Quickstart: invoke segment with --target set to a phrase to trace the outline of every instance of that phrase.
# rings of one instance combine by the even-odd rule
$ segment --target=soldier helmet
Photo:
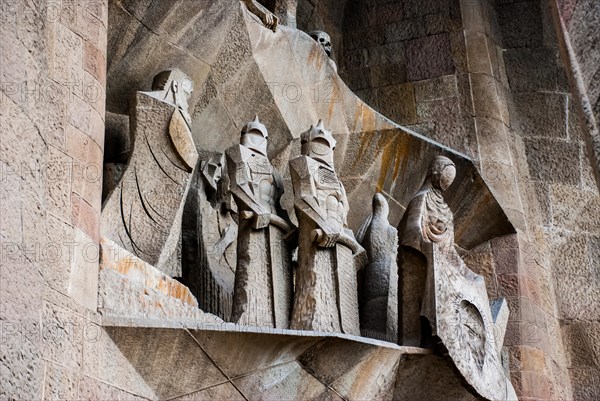
[[[336,146],[336,141],[333,136],[332,133],[325,128],[322,120],[319,120],[316,126],[311,126],[309,130],[301,134],[301,143],[304,144],[320,139],[324,140],[329,146],[333,151]]]
[[[258,116],[256,115],[254,120],[248,123],[242,128],[241,135],[247,134],[249,132],[254,130],[260,132],[261,134],[264,138],[268,138],[268,131],[265,125],[260,122]]]

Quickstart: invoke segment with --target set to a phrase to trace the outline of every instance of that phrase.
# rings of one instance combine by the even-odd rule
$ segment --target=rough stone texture
[[[562,93],[537,93],[519,93],[514,95],[512,105],[514,105],[513,117],[516,122],[514,128],[519,132],[528,137],[544,137],[560,139],[567,139],[567,124],[566,120],[568,113],[566,109],[567,105],[567,96]]]
[[[592,105],[594,106],[596,121],[599,119],[598,106],[600,99],[600,86],[598,83],[600,52],[595,43],[599,33],[598,29],[599,21],[599,5],[591,1],[582,1],[573,1],[563,5],[560,9],[563,18],[567,26],[568,33],[570,37],[570,43],[574,50],[582,75],[583,80],[587,88],[587,94]]]
[[[440,108],[439,104],[418,104],[426,100],[415,96],[412,83],[420,84],[423,80],[444,77],[454,78],[451,74],[463,68],[466,62],[462,33],[459,33],[460,22],[458,2],[440,5],[433,2],[418,5],[414,2],[360,0],[347,4],[343,21],[344,43],[343,52],[340,62],[340,74],[351,89],[368,104],[396,123],[406,125],[425,135],[445,144],[451,144],[466,154],[473,155],[476,144],[471,139],[462,117],[468,110],[459,110],[457,101],[450,105],[446,102],[437,113],[430,110]],[[450,91],[437,92],[434,100],[449,97],[458,97],[458,87],[449,87]],[[457,146],[455,138],[462,138],[465,146]],[[446,135],[452,135],[452,140]]]
[[[89,69],[104,70],[106,49],[101,43],[106,36],[106,28],[96,16],[89,13],[71,21],[63,20],[56,7],[52,15],[47,1],[19,3],[2,1],[0,57],[1,106],[0,117],[0,157],[2,169],[0,204],[0,240],[2,261],[0,271],[0,321],[3,337],[1,348],[0,398],[22,399],[65,398],[76,396],[76,376],[66,366],[76,369],[81,360],[81,337],[71,343],[63,338],[80,318],[71,311],[96,307],[98,263],[93,256],[98,244],[82,232],[94,233],[99,227],[96,218],[100,210],[101,174],[92,176],[101,166],[104,128],[101,113],[94,107],[104,102],[104,83],[94,78],[96,93],[84,90]],[[47,302],[54,291],[61,291],[70,302],[68,306]],[[85,261],[85,250],[90,250],[90,258]],[[87,34],[93,27],[97,28],[93,36]],[[106,8],[105,2],[98,2],[101,10]],[[83,171],[91,174],[84,178]]]
[[[561,67],[557,62],[557,52],[555,48],[550,47],[537,47],[532,49],[524,48],[518,48],[505,50],[504,55],[509,83],[512,91],[547,91],[566,90],[566,80],[563,73],[561,73]]]
[[[530,139],[525,142],[527,150],[527,156],[532,179],[544,182],[557,183],[561,183],[575,185],[580,182],[580,176],[579,147],[575,144],[560,142],[552,140],[540,139],[536,140]]]
[[[450,40],[448,34],[445,35],[435,35],[423,38],[420,38],[409,41],[406,45],[406,58],[411,61],[408,65],[408,79],[412,81],[416,81],[438,77],[454,73],[454,65],[450,55]]]
[[[360,208],[376,189],[383,189],[390,204],[390,220],[397,224],[431,154],[441,149],[406,133],[348,94],[344,86],[325,73],[306,81],[308,65],[327,70],[328,60],[310,52],[311,44],[302,33],[289,40],[256,28],[250,36],[236,1],[159,2],[127,1],[69,2],[2,2],[0,54],[1,109],[0,174],[0,235],[3,261],[0,271],[0,321],[3,335],[0,398],[159,399],[122,354],[133,341],[116,342],[108,336],[87,338],[83,331],[82,371],[75,368],[80,347],[76,341],[54,340],[68,332],[68,321],[101,332],[94,296],[78,283],[96,286],[97,262],[79,249],[69,258],[71,240],[93,245],[94,220],[91,210],[100,211],[100,159],[104,138],[104,62],[108,62],[108,110],[125,114],[132,89],[148,88],[155,72],[175,66],[191,71],[198,86],[193,99],[197,131],[193,134],[204,149],[221,152],[236,142],[240,127],[258,111],[269,116],[268,124],[280,138],[271,150],[283,167],[290,154],[299,155],[299,144],[287,144],[321,115],[340,137],[338,165],[356,215],[349,220],[355,229],[369,211]],[[348,85],[377,110],[381,88],[404,84],[408,79],[407,43],[413,40],[440,43],[427,37],[448,37],[439,60],[452,61],[456,74],[410,83],[416,89],[402,104],[383,104],[398,115],[421,118],[410,128],[475,158],[483,180],[469,162],[448,203],[455,212],[458,227],[473,227],[472,221],[486,221],[479,216],[508,216],[520,233],[491,243],[500,295],[506,295],[512,311],[506,341],[511,357],[511,375],[520,397],[529,400],[595,400],[600,398],[600,371],[589,359],[597,353],[596,337],[598,272],[597,184],[590,180],[589,155],[581,149],[590,127],[575,125],[577,96],[569,92],[555,44],[561,28],[554,34],[548,4],[534,1],[360,2],[299,0],[297,22],[305,32],[320,28],[331,34],[338,64],[356,63],[356,67],[341,72]],[[590,0],[558,0],[557,5],[577,57],[590,102],[587,114],[598,116],[598,4]],[[408,358],[394,368],[407,374],[396,382],[395,399],[472,399],[439,360],[412,364]],[[394,359],[364,358],[318,398],[364,399],[388,387]],[[184,398],[241,398],[233,383],[225,382],[172,396]],[[500,233],[488,228],[477,232],[457,232],[458,246],[469,250]],[[307,377],[290,358],[277,358],[282,367],[259,363],[273,378],[290,369],[290,377]],[[377,371],[381,378],[377,387],[354,386],[358,372]],[[248,361],[260,361],[262,348],[251,342]],[[71,82],[77,81],[101,89],[96,96]],[[57,328],[42,336],[35,331],[43,317],[44,327]],[[505,211],[489,210],[492,193]],[[496,80],[476,82],[472,74],[487,74]],[[224,346],[215,355],[239,356]],[[411,64],[412,74],[420,68],[431,73],[428,65]],[[488,267],[487,251],[475,258]],[[303,82],[302,95],[296,99],[296,82]],[[171,391],[160,382],[152,382],[159,391]],[[61,248],[61,257],[54,258],[48,250]],[[470,191],[479,195],[474,199],[460,199]],[[420,87],[439,80],[432,91]],[[416,55],[428,59],[432,48]],[[281,381],[272,393],[289,386]],[[569,135],[563,136],[563,121],[569,128]],[[276,73],[269,71],[279,63],[283,67]],[[170,343],[166,334],[158,346]],[[562,114],[564,97],[570,100]],[[237,96],[244,88],[247,98]],[[252,104],[265,105],[254,111]]]

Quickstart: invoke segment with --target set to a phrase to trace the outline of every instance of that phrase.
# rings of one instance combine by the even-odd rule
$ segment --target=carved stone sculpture
[[[193,168],[196,164],[198,156],[190,130],[187,102],[193,88],[193,82],[179,69],[160,72],[154,80],[152,92],[137,92],[133,100],[130,120],[133,143],[133,151],[120,182],[105,203],[102,213],[102,234],[140,258],[171,276],[181,276],[179,259],[177,255],[181,231],[181,220],[185,198],[188,190]]]
[[[274,32],[276,32],[279,21],[278,17],[276,16],[264,6],[256,0],[242,0],[250,12],[254,14],[259,17],[263,24]]]
[[[387,201],[379,192],[373,198],[373,213],[363,224],[357,236],[358,240],[367,252],[369,262],[362,271],[359,289],[359,311],[361,332],[362,336],[384,340],[396,343],[398,339],[398,271],[397,263],[398,243],[398,236],[397,229],[388,223],[389,207]]]
[[[357,286],[357,267],[362,267],[364,250],[355,239],[352,231],[347,228],[347,217],[349,206],[344,187],[334,171],[333,152],[336,142],[331,133],[324,128],[321,120],[317,125],[301,135],[302,155],[290,161],[290,168],[295,200],[294,204],[299,226],[298,267],[296,277],[296,287],[291,326],[294,329],[344,333],[356,335],[360,335],[358,309]]]
[[[201,161],[195,172],[192,184],[186,202],[183,221],[183,280],[198,300],[198,304],[202,310],[228,320],[231,315],[233,288],[237,258],[236,254],[237,224],[234,218],[234,209],[229,191],[229,181],[225,165],[225,154],[217,154],[205,161]]]
[[[337,66],[333,60],[332,55],[333,50],[332,47],[330,35],[323,31],[318,30],[308,33],[314,40],[320,44],[327,55],[330,59],[330,62],[337,72]]]
[[[332,50],[331,39],[329,35],[325,32],[323,31],[317,30],[309,33],[309,35],[323,47],[323,49],[330,58],[332,55]]]
[[[226,161],[231,193],[238,207],[239,221],[237,244],[237,265],[235,279],[232,321],[240,324],[265,327],[288,328],[291,308],[292,289],[291,257],[283,237],[292,230],[278,204],[283,190],[283,184],[278,173],[271,164],[267,156],[267,129],[257,118],[243,128],[240,144],[226,150]]]
[[[483,277],[470,270],[454,248],[454,236],[453,213],[445,202],[442,194],[452,183],[456,174],[455,164],[449,159],[440,155],[432,162],[425,183],[410,203],[400,224],[402,262],[401,271],[402,301],[401,316],[403,345],[415,345],[419,335],[425,338],[438,339],[444,353],[448,355],[465,379],[480,395],[489,400],[512,400],[516,398],[513,387],[504,372],[495,332],[498,328],[505,329],[494,317],[506,316],[506,311],[492,313]],[[414,297],[409,293],[421,293],[422,297]],[[501,304],[497,310],[506,309]]]

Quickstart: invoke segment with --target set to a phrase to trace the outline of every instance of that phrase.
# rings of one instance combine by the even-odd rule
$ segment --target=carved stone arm
[[[269,224],[273,225],[283,230],[286,234],[290,234],[294,229],[286,220],[281,217],[274,214],[269,214]],[[245,210],[240,213],[240,219],[245,220],[249,220],[256,217],[256,214],[253,212]]]
[[[365,249],[356,241],[356,239],[344,232],[341,232],[337,238],[335,242],[346,246],[351,249],[354,255],[358,255],[364,253]],[[313,231],[314,242],[319,243],[323,241],[325,234],[321,229],[317,229]]]
[[[254,14],[259,17],[265,26],[270,29],[274,32],[276,32],[277,26],[279,21],[277,17],[271,12],[266,8],[255,0],[242,0],[250,12]]]

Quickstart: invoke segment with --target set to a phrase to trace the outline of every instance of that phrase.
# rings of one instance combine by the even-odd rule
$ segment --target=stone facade
[[[210,399],[316,399],[473,400],[485,395],[451,367],[463,366],[427,344],[393,344],[394,326],[370,339],[334,329],[329,334],[229,324],[235,276],[235,230],[228,233],[238,209],[232,199],[200,193],[211,185],[200,176],[239,140],[241,128],[257,114],[269,129],[268,160],[283,175],[284,193],[280,201],[295,227],[294,192],[288,161],[301,156],[301,133],[321,117],[337,142],[334,173],[345,188],[349,209],[347,227],[356,231],[369,218],[371,198],[378,192],[388,205],[384,230],[397,226],[426,177],[428,163],[439,154],[453,160],[458,176],[443,198],[454,215],[455,236],[451,254],[484,280],[488,298],[505,298],[510,314],[490,312],[498,325],[507,327],[501,359],[519,400],[590,401],[600,400],[600,224],[599,169],[600,65],[598,6],[594,0],[509,1],[323,0],[223,1],[1,0],[0,21],[0,399],[33,400],[109,399],[114,400]],[[102,195],[109,200],[136,148],[136,126],[130,115],[130,99],[136,92],[149,91],[156,73],[178,67],[196,84],[185,107],[179,106],[196,149],[179,161],[186,172],[194,169],[188,194],[178,194],[177,233],[169,240],[170,256],[185,263],[170,269],[139,256],[101,235],[112,222],[102,222]],[[329,34],[334,64],[308,33],[319,30]],[[189,272],[200,258],[214,258],[202,273]],[[362,242],[370,255],[378,244]],[[219,227],[200,230],[205,221]],[[395,269],[386,259],[381,269]],[[213,248],[223,238],[223,250]]]

